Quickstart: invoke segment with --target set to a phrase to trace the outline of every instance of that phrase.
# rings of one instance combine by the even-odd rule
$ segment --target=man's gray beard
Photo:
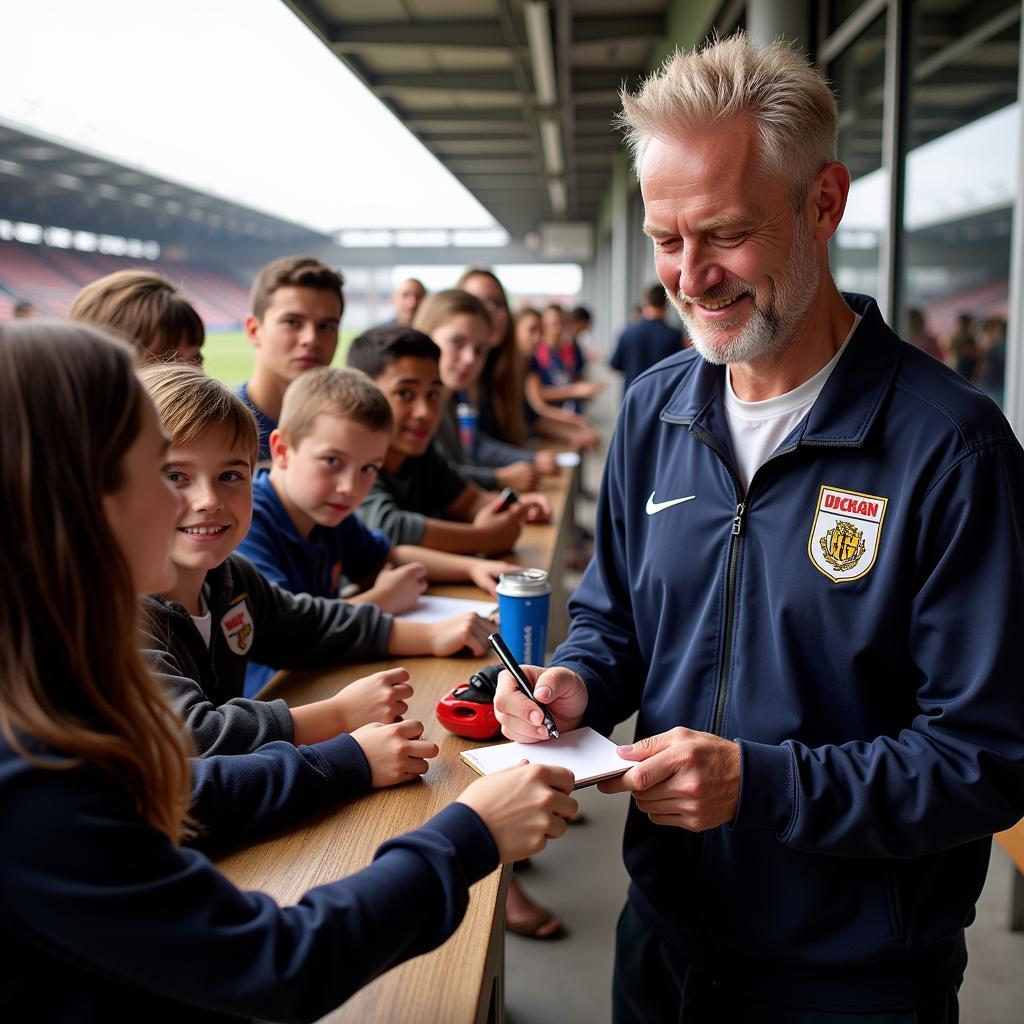
[[[672,296],[673,304],[684,323],[693,346],[707,362],[717,365],[750,362],[757,358],[782,351],[803,320],[816,294],[820,278],[820,269],[816,261],[802,222],[797,227],[790,256],[774,284],[765,310],[757,306],[753,289],[749,291],[754,301],[750,317],[733,341],[723,347],[712,345],[712,335],[732,330],[728,324],[700,323],[691,312],[689,302],[677,296]]]

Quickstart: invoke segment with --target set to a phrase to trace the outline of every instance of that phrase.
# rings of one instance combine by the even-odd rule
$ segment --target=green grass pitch
[[[239,385],[250,377],[253,364],[254,350],[242,330],[231,332],[211,332],[207,334],[203,349],[204,370],[209,375],[232,387]],[[332,365],[343,366],[348,346],[357,331],[342,331],[338,349]]]

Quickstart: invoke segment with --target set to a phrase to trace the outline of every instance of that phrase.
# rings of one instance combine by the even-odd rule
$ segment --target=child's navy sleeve
[[[352,582],[358,582],[368,578],[375,578],[387,560],[392,546],[388,538],[381,530],[368,527],[357,514],[352,514],[338,528],[344,531],[343,538],[342,565],[345,576]]]
[[[4,929],[21,951],[20,967],[5,994],[13,1004],[31,1005],[37,1019],[70,1019],[69,1008],[112,1006],[127,998],[141,1011],[181,1003],[239,1017],[294,1021],[317,1020],[386,969],[441,944],[458,927],[468,902],[468,887],[498,864],[493,841],[478,815],[462,804],[448,808],[415,831],[386,843],[369,866],[352,876],[309,890],[295,906],[280,907],[264,893],[240,891],[198,850],[179,847],[138,815],[133,801],[112,776],[87,768],[51,772],[26,763],[12,764],[0,766],[0,825],[5,836],[0,861]],[[231,786],[232,764],[216,765],[217,785]],[[50,969],[49,984],[39,984],[44,966]],[[54,978],[53,965],[64,969]]]
[[[236,550],[253,564],[266,579],[285,589],[292,590],[303,589],[297,586],[297,581],[289,577],[285,569],[285,562],[277,536],[277,532],[273,523],[254,511],[252,522],[248,533]]]

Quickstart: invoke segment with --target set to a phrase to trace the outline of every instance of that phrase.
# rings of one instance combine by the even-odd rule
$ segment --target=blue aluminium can
[[[472,459],[475,455],[478,423],[478,410],[468,403],[459,403],[456,412],[460,442],[467,455]]]
[[[524,569],[520,571],[500,574],[497,587],[500,627],[500,633],[514,656],[521,664],[543,665],[546,657],[546,641],[551,589],[547,572],[537,569]]]

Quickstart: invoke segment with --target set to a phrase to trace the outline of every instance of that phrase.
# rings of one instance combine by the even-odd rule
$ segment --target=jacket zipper
[[[714,452],[726,469],[733,483],[737,501],[731,525],[726,583],[726,607],[715,702],[715,712],[711,732],[715,735],[721,735],[727,703],[730,683],[730,666],[734,639],[737,569],[747,497],[743,492],[738,478],[725,453],[712,435],[690,424],[690,430],[698,439]]]

